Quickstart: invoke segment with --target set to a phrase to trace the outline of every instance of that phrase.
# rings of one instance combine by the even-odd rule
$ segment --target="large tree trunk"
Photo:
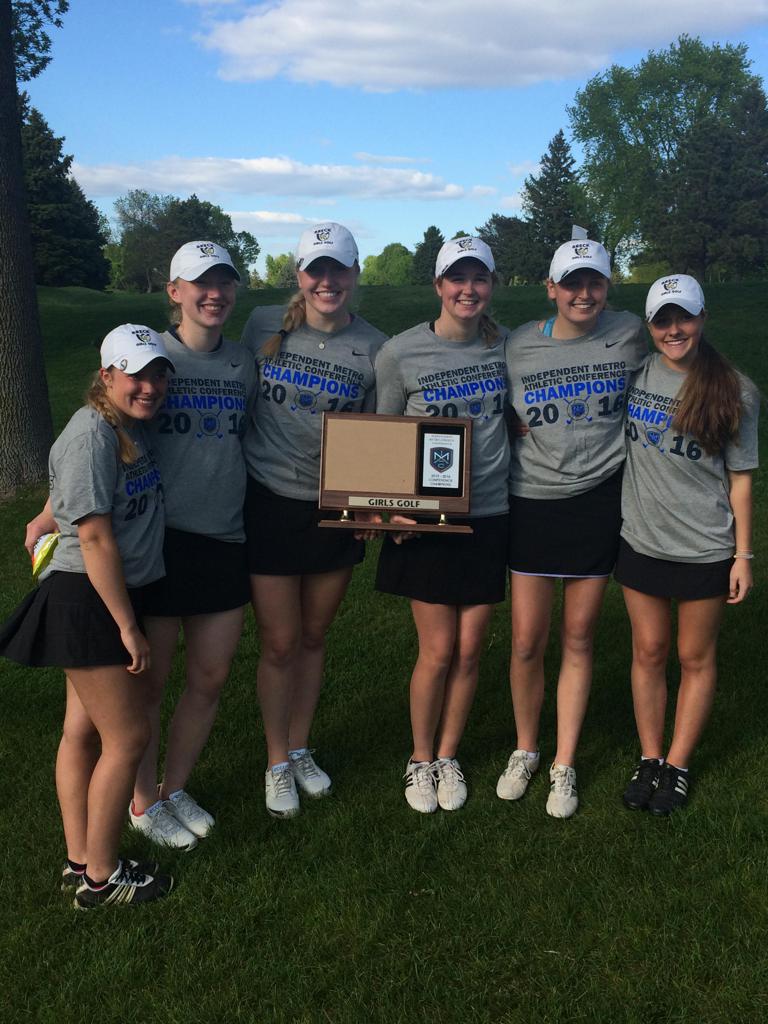
[[[25,197],[14,57],[11,32],[11,0],[0,0],[0,497],[6,496],[21,484],[39,482],[47,478],[47,458],[52,439],[52,426],[44,364],[42,340],[38,313],[33,261]]]

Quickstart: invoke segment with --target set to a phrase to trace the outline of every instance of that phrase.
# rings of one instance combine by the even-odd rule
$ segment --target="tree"
[[[0,250],[4,254],[0,264],[0,468],[0,496],[22,484],[41,481],[47,477],[47,458],[53,434],[38,312],[25,192],[17,85],[17,80],[26,81],[40,73],[50,60],[50,39],[45,28],[48,23],[58,27],[68,7],[66,0],[16,2],[12,8],[11,0],[0,0]]]
[[[412,269],[412,284],[432,284],[437,256],[445,240],[442,234],[436,226],[430,226],[424,233],[423,240],[416,245],[413,256]]]
[[[530,271],[536,281],[546,277],[553,252],[560,245],[571,238],[573,223],[583,224],[586,220],[586,198],[575,171],[575,162],[564,134],[561,129],[550,142],[546,153],[542,156],[539,174],[526,176],[522,192],[522,208],[531,225],[531,264]]]
[[[361,283],[368,285],[381,285],[400,286],[410,284],[412,280],[413,253],[400,243],[391,243],[385,247],[378,256],[365,258]]]
[[[113,283],[118,287],[137,288],[150,292],[165,285],[171,256],[183,243],[197,239],[214,241],[228,250],[243,280],[248,280],[248,265],[256,260],[259,252],[258,242],[248,231],[235,232],[229,216],[219,207],[193,195],[184,200],[169,195],[161,196],[142,190],[134,190],[116,200],[115,206],[120,232],[120,246],[122,250],[122,281]]]
[[[679,145],[701,121],[709,117],[710,123],[727,124],[739,99],[759,80],[750,71],[746,45],[706,45],[698,39],[682,36],[666,50],[651,52],[634,69],[615,66],[591,79],[568,109],[574,136],[583,145],[585,154],[583,170],[593,208],[601,211],[601,234],[607,247],[614,250],[622,238],[644,237],[653,197],[663,175],[677,155]]]
[[[109,281],[109,264],[102,251],[106,240],[101,229],[100,215],[95,206],[87,200],[79,186],[69,173],[73,157],[62,154],[63,139],[55,137],[42,115],[29,105],[26,94],[21,94],[22,138],[26,190],[37,283],[51,286],[74,285],[103,289]]]
[[[296,286],[296,273],[295,260],[292,253],[284,253],[276,256],[266,255],[266,283],[268,287],[277,288],[290,288]]]
[[[765,94],[755,84],[734,108],[732,123],[725,125],[710,116],[699,121],[679,144],[677,153],[663,177],[647,216],[646,233],[650,240],[646,250],[646,258],[666,259],[677,272],[688,272],[699,278],[741,277],[763,272],[768,261],[768,111]]]
[[[488,221],[477,229],[477,235],[492,249],[497,274],[502,284],[535,282],[543,279],[540,267],[539,249],[533,240],[531,224],[518,217],[511,217],[500,214],[492,214]]]

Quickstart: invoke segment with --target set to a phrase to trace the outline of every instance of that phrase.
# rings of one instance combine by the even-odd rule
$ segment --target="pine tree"
[[[439,229],[434,225],[427,228],[424,234],[422,241],[417,244],[414,251],[412,266],[412,283],[417,284],[432,284],[437,256],[445,240]]]
[[[522,208],[530,223],[537,269],[536,278],[545,277],[553,253],[558,246],[570,239],[573,224],[585,220],[585,200],[574,169],[575,162],[563,131],[559,130],[550,142],[546,153],[542,156],[539,174],[526,177],[522,191]]]
[[[53,286],[76,285],[98,289],[104,288],[109,280],[109,264],[103,253],[104,242],[98,210],[84,195],[76,181],[70,177],[70,167],[74,157],[62,154],[63,139],[55,137],[42,115],[29,105],[26,94],[21,94],[22,142],[28,209],[37,284]]]

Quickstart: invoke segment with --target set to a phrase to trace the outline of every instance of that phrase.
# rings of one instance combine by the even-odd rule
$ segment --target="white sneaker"
[[[286,766],[277,770],[267,769],[265,776],[266,808],[271,816],[281,818],[289,818],[297,815],[300,809],[299,800],[293,773],[290,766]]]
[[[168,801],[159,800],[140,814],[135,814],[133,810],[133,802],[129,806],[129,816],[131,825],[155,843],[187,851],[194,849],[198,842],[197,838],[175,815],[173,811],[173,805]]]
[[[313,798],[322,797],[330,793],[332,784],[329,776],[317,765],[312,756],[313,751],[306,749],[302,753],[289,754],[290,765],[297,785],[304,793]]]
[[[171,806],[175,817],[191,832],[199,838],[204,838],[210,833],[216,821],[211,814],[199,806],[195,800],[182,789],[168,796],[168,802]]]
[[[553,764],[550,769],[550,776],[551,786],[546,806],[546,810],[549,815],[558,818],[569,818],[575,813],[578,807],[578,797],[576,787],[576,773],[572,767],[560,764]]]
[[[417,762],[408,761],[404,777],[405,783],[405,798],[411,808],[421,813],[433,813],[437,810],[438,802],[433,764],[427,761]]]
[[[452,811],[457,810],[463,807],[467,798],[467,788],[464,777],[458,762],[455,758],[439,758],[433,763],[433,767],[437,781],[437,800],[439,805],[443,810]]]
[[[537,752],[534,758],[529,758],[527,750],[517,749],[512,753],[504,770],[499,778],[496,789],[497,796],[502,799],[511,801],[520,799],[525,793],[533,774],[539,769],[540,756]]]

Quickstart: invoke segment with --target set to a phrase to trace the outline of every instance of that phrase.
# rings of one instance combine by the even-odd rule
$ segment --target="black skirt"
[[[729,595],[730,589],[730,573],[734,560],[730,558],[712,563],[685,563],[659,559],[636,552],[625,540],[621,539],[614,575],[617,582],[630,589],[652,596],[681,600],[698,600]]]
[[[0,628],[0,655],[26,666],[39,667],[79,668],[130,664],[131,659],[122,642],[117,625],[86,574],[55,571],[21,602]],[[142,595],[141,588],[129,588],[128,592],[140,626]]]
[[[621,524],[621,470],[607,480],[585,493],[562,499],[532,499],[510,496],[510,525],[508,563],[511,571],[516,573],[567,578],[600,577],[610,575],[615,565]]]
[[[247,484],[245,508],[245,523],[248,566],[250,573],[256,575],[301,575],[327,573],[355,565],[363,560],[365,552],[364,542],[354,539],[354,531],[319,527],[319,519],[339,519],[341,512],[320,512],[316,502],[287,498],[275,494],[249,476]]]
[[[223,612],[238,608],[250,602],[250,585],[245,544],[225,542],[197,534],[166,528],[163,552],[166,576],[144,588],[143,607],[145,616],[176,617]]]
[[[503,515],[478,518],[451,518],[450,522],[455,525],[468,524],[473,528],[473,534],[452,534],[426,533],[396,545],[389,534],[385,537],[378,564],[375,586],[377,590],[433,604],[463,606],[500,603],[505,599],[506,571],[505,558],[509,516]]]

